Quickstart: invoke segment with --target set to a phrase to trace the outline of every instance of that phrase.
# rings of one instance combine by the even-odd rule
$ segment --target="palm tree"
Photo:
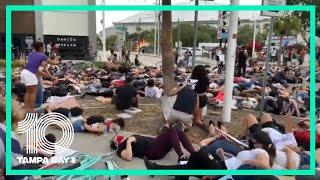
[[[170,11],[163,11],[162,14],[162,40],[161,44],[162,50],[162,57],[163,77],[164,93],[167,94],[174,86],[174,63],[173,50],[172,25],[172,12]],[[171,4],[171,0],[162,0],[162,5],[165,5],[170,6]]]
[[[278,61],[277,63],[279,67],[281,63],[282,50],[283,36],[288,36],[290,35],[299,33],[301,30],[301,21],[298,17],[293,15],[288,15],[290,16],[281,17],[276,19],[274,24],[275,32],[278,35],[280,35],[280,44],[278,56]]]

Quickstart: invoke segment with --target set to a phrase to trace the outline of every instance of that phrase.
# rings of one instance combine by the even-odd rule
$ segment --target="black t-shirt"
[[[87,118],[87,122],[85,122],[89,125],[90,125],[97,123],[101,123],[105,121],[103,120],[105,120],[103,116],[99,115],[93,115],[95,116],[91,116]]]
[[[123,109],[129,109],[131,106],[133,98],[137,96],[137,90],[135,88],[130,85],[125,85],[116,89],[117,99],[116,106],[119,107]]]
[[[275,82],[278,83],[281,81],[279,80],[285,80],[286,78],[285,73],[282,71],[278,72],[276,72],[274,78],[275,78]]]
[[[194,108],[196,104],[197,96],[197,94],[191,89],[187,87],[186,87],[182,89],[177,95],[176,101],[173,107],[175,110],[189,114],[193,114]]]
[[[206,92],[208,90],[210,82],[209,83],[209,79],[208,77],[204,77],[200,79],[198,79],[198,83],[197,81],[194,91],[198,94],[202,94]]]
[[[131,145],[132,147],[132,151],[133,157],[136,157],[141,158],[145,157],[151,143],[153,142],[154,138],[150,137],[148,137],[137,135],[133,135],[136,139],[137,141],[132,143]],[[128,139],[126,139],[118,145],[118,148],[117,153],[120,158],[121,156],[121,152],[126,149]]]
[[[54,110],[51,112],[58,113],[59,113],[63,115],[68,118],[69,118],[69,114],[70,110],[66,108],[58,108]]]
[[[247,58],[243,50],[241,50],[238,54],[238,59],[240,64],[242,64],[246,63]]]

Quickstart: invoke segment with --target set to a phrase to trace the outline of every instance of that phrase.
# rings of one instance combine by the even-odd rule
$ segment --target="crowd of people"
[[[125,129],[125,121],[121,118],[109,120],[99,114],[92,116],[85,116],[83,110],[76,102],[67,107],[51,106],[43,108],[43,104],[50,99],[72,95],[78,95],[81,99],[85,96],[102,96],[111,99],[116,109],[120,111],[139,107],[140,99],[144,97],[158,99],[164,96],[175,97],[174,103],[161,128],[157,137],[134,135],[127,138],[120,134],[110,141],[110,147],[116,150],[118,156],[124,160],[131,161],[134,157],[143,158],[147,169],[223,169],[227,170],[248,169],[302,169],[310,165],[310,158],[316,158],[317,166],[320,162],[320,125],[317,121],[316,157],[310,157],[310,135],[308,114],[310,98],[310,88],[294,85],[303,81],[301,69],[294,67],[283,67],[270,66],[268,73],[268,82],[263,90],[263,67],[255,66],[247,66],[248,54],[244,47],[239,50],[238,57],[238,70],[235,74],[233,93],[233,109],[246,109],[259,110],[261,102],[265,113],[261,117],[257,117],[249,113],[242,122],[242,130],[236,140],[230,137],[227,129],[222,122],[211,120],[206,124],[204,109],[210,106],[222,107],[224,97],[224,73],[217,68],[200,65],[195,66],[194,70],[178,67],[175,71],[175,87],[167,92],[163,91],[163,78],[162,70],[155,67],[143,67],[139,61],[138,56],[134,67],[127,67],[109,58],[104,68],[79,71],[73,71],[72,63],[64,65],[62,69],[58,55],[51,59],[50,54],[45,54],[43,43],[38,41],[33,44],[33,51],[29,54],[27,63],[19,75],[13,73],[12,86],[12,91],[16,96],[18,101],[23,102],[25,111],[46,114],[52,112],[60,113],[69,118],[76,133],[88,133],[103,134],[106,129],[110,132]],[[208,131],[208,137],[199,142],[200,148],[191,143],[185,132],[195,126],[199,126],[204,130]],[[5,147],[5,137],[6,132],[5,93],[0,102],[0,144],[4,144],[0,148]],[[161,165],[151,161],[163,158],[172,148],[176,152],[178,165]],[[13,101],[12,108],[12,130],[15,131],[18,122],[24,118],[18,102]],[[12,151],[16,156],[27,156],[14,135],[11,140],[15,145]],[[280,124],[271,114],[286,116],[286,124]],[[5,154],[0,152],[0,169],[4,170]],[[48,142],[56,142],[55,135],[47,133],[46,138]],[[16,169],[23,169],[25,165],[13,162],[12,167]],[[303,119],[295,125],[292,120],[292,115]],[[260,178],[277,179],[274,175]],[[209,176],[210,179],[218,179],[222,176]],[[262,102],[262,93],[264,89],[266,96]],[[179,176],[180,179],[188,179],[188,176]],[[233,176],[234,179],[240,179],[244,176]],[[33,148],[39,148],[40,144],[34,144]],[[16,176],[16,179],[23,179],[23,176]],[[47,154],[38,154],[42,156],[51,156]],[[11,176],[5,176],[7,180]],[[54,127],[60,129],[64,127]],[[183,147],[187,152],[183,152]]]

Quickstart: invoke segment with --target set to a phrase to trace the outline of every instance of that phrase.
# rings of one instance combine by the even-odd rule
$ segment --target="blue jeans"
[[[224,150],[225,152],[230,154],[234,156],[236,156],[241,150],[241,149],[233,144],[227,140],[223,139],[219,139],[214,141],[209,145],[207,147],[211,155],[216,154],[216,150],[220,148]]]
[[[43,89],[42,78],[38,78],[38,87],[36,99],[35,104],[35,108],[38,108],[42,105],[43,101]]]

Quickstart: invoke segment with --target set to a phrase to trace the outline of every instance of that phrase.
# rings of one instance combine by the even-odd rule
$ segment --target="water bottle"
[[[106,136],[108,135],[108,127],[106,125],[104,128],[103,135]]]
[[[71,118],[72,116],[70,111],[68,114],[68,118],[70,122],[71,120]]]

